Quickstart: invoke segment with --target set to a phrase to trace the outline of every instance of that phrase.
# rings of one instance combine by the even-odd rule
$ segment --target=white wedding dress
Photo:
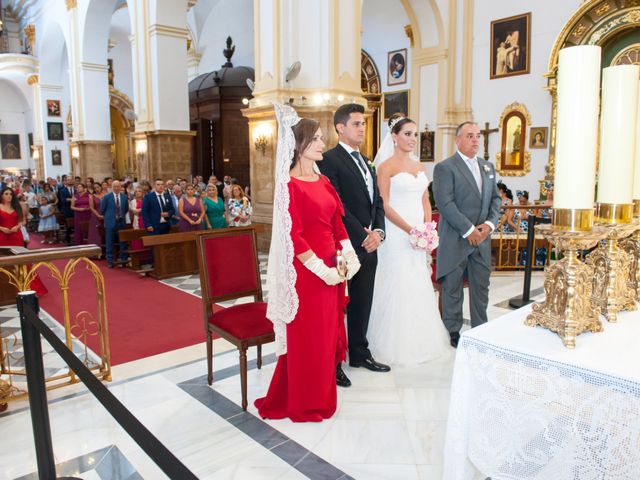
[[[441,320],[437,299],[431,279],[431,271],[425,250],[416,250],[411,247],[408,234],[386,219],[386,239],[379,249],[372,308],[367,335],[370,350],[376,360],[386,364],[409,365],[426,362],[445,354],[449,349],[449,336]],[[424,222],[423,195],[429,184],[426,174],[422,172],[415,176],[407,172],[402,172],[390,178],[389,205],[410,225],[414,226]]]

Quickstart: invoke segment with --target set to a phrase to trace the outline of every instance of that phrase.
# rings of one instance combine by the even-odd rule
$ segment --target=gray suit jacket
[[[452,156],[435,165],[433,177],[433,193],[440,217],[438,231],[440,239],[440,245],[437,251],[436,278],[441,278],[456,268],[460,262],[473,253],[474,249],[478,248],[484,261],[490,268],[491,262],[491,240],[489,236],[479,247],[472,247],[466,239],[462,237],[471,227],[489,221],[497,228],[501,201],[497,190],[495,170],[493,164],[478,157],[478,162],[482,179],[482,192],[479,192],[474,178],[467,165],[457,152]]]

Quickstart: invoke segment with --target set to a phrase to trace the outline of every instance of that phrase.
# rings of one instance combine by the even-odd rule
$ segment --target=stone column
[[[301,117],[310,117],[319,121],[328,147],[334,146],[338,140],[333,125],[333,113],[340,104],[354,102],[367,106],[360,87],[361,30],[361,0],[254,0],[255,60],[256,85],[249,107],[242,112],[249,119],[251,192],[254,209],[254,221],[271,224],[273,198],[275,155],[277,139],[277,129],[272,102],[290,102]],[[296,62],[300,62],[301,66],[298,76],[287,79],[287,71]],[[260,239],[261,249],[268,245],[268,235]],[[267,140],[266,146],[255,141],[262,138]]]
[[[145,155],[136,154],[137,171],[151,180],[156,177],[166,179],[178,176],[185,177],[191,173],[191,147],[193,136],[189,129],[187,43],[188,30],[186,21],[188,4],[186,0],[157,1],[145,0],[132,0],[129,4],[134,30],[130,38],[132,51],[134,86],[134,101],[137,117],[134,138],[136,142],[142,139],[147,140]]]
[[[33,136],[33,150],[31,153],[35,161],[36,165],[37,174],[40,179],[46,179],[47,173],[45,165],[46,164],[44,156],[42,131],[43,121],[41,108],[42,102],[38,75],[31,75],[27,77],[27,83],[31,86],[32,94],[33,116],[34,127]]]

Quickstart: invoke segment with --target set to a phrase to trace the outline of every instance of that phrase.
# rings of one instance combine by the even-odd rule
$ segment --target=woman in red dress
[[[318,173],[314,162],[321,160],[325,144],[317,120],[302,119],[292,128],[295,139],[295,151],[284,160],[290,164],[289,179],[280,191],[286,196],[285,188],[289,198],[287,213],[291,220],[289,236],[293,250],[292,266],[295,270],[295,289],[297,308],[293,317],[286,324],[286,333],[278,327],[279,317],[268,310],[267,315],[274,323],[278,361],[266,397],[256,400],[255,404],[262,418],[278,419],[288,417],[294,422],[321,421],[332,416],[335,411],[337,398],[335,373],[337,364],[345,359],[347,345],[344,324],[344,310],[346,303],[344,280],[336,268],[336,250],[343,249],[348,269],[347,279],[356,273],[359,265],[342,221],[344,211],[340,200],[329,180]],[[270,291],[269,302],[277,303],[279,299]],[[277,239],[274,233],[272,248],[277,248]],[[276,198],[276,210],[280,200]]]
[[[24,247],[24,241],[21,230],[26,221],[22,208],[16,195],[12,188],[6,187],[0,192],[0,246],[15,246]],[[30,287],[41,297],[48,291],[37,276],[31,283]]]

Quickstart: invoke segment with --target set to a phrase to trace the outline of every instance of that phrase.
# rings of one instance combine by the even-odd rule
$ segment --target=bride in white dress
[[[425,251],[411,248],[409,233],[414,226],[431,221],[431,210],[428,191],[429,180],[423,166],[412,154],[417,141],[417,125],[411,119],[399,117],[390,121],[391,130],[376,157],[378,185],[384,202],[386,222],[386,239],[379,249],[372,309],[367,333],[369,347],[377,359],[385,363],[400,365],[410,365],[426,362],[442,355],[449,350],[449,337],[440,317],[437,300],[431,279],[430,259]]]

